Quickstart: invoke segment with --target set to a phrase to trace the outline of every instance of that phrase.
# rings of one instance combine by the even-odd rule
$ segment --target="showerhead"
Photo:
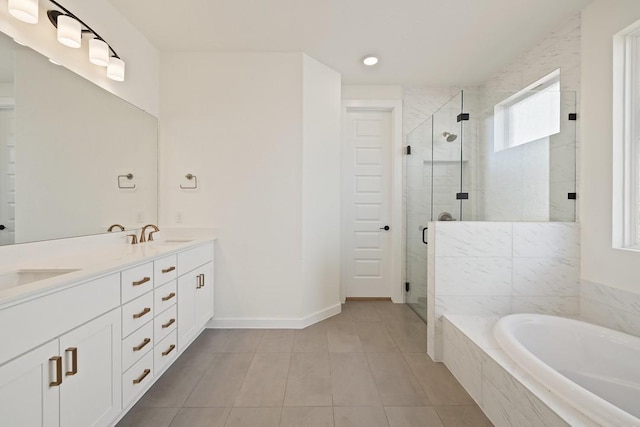
[[[457,139],[457,135],[449,132],[445,132],[442,134],[445,139],[446,139],[447,142],[452,142],[456,140]]]

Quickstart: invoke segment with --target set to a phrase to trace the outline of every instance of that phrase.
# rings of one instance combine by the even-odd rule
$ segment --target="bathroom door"
[[[347,110],[345,119],[342,178],[343,186],[342,200],[343,204],[343,276],[346,297],[391,297],[390,261],[391,237],[393,232],[398,232],[390,228],[391,212],[390,200],[391,194],[391,111]]]
[[[433,135],[432,118],[430,118],[407,135],[407,143],[411,148],[411,153],[405,156],[406,223],[405,252],[405,281],[407,283],[406,302],[425,322],[427,317],[427,279],[428,275],[427,258],[427,232],[428,222],[432,220],[433,212],[432,202],[433,184]]]
[[[13,244],[15,240],[15,142],[14,127],[15,119],[13,107],[9,108],[3,106],[0,98],[0,246],[3,245]]]

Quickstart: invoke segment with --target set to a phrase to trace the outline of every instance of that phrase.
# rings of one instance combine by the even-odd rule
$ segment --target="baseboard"
[[[206,327],[212,329],[302,329],[335,315],[341,313],[341,304],[338,303],[325,309],[315,312],[308,316],[301,318],[217,318],[215,317],[207,323]]]
[[[393,298],[389,297],[346,297],[346,301],[384,301],[391,302]]]

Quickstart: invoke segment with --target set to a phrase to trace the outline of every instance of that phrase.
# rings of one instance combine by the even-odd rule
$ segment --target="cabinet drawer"
[[[214,255],[214,248],[212,243],[210,243],[182,252],[178,254],[178,261],[179,275],[184,274],[212,260]]]
[[[171,306],[176,304],[177,296],[177,284],[176,279],[154,290],[154,308],[156,313],[160,313],[162,312]]]
[[[171,332],[176,329],[177,323],[177,314],[176,305],[173,306],[157,316],[154,320],[154,335],[156,342],[159,342]]]
[[[122,376],[122,390],[123,408],[128,406],[131,401],[137,396],[146,390],[152,382],[154,376],[153,361],[153,352],[149,352],[144,356],[127,371]]]
[[[157,373],[161,373],[168,364],[176,358],[177,354],[177,332],[175,330],[154,347],[154,368]]]
[[[154,316],[153,303],[153,292],[148,292],[148,293],[124,305],[122,309],[122,319],[123,337],[127,336],[148,322],[152,320]]]
[[[166,283],[171,280],[175,279],[177,276],[177,255],[174,254],[154,261],[154,272],[155,286],[159,286]]]
[[[121,283],[122,289],[121,293],[122,297],[122,302],[125,303],[134,299],[147,292],[153,288],[153,281],[154,277],[153,272],[153,262],[144,264],[122,271],[121,276]]]
[[[119,306],[119,275],[118,273],[85,282],[69,288],[0,310],[0,325],[3,325],[2,332],[2,342],[0,346],[0,364],[20,354],[70,330],[90,320]]]
[[[123,340],[122,345],[122,370],[125,371],[134,363],[147,353],[154,346],[153,333],[153,326],[152,322],[150,322],[139,329]]]

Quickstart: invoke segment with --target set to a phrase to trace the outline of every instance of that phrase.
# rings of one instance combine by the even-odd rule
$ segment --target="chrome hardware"
[[[127,173],[129,174],[120,175],[119,174],[117,179],[118,183],[118,188],[123,189],[135,189],[136,187],[136,185],[135,184],[131,186],[124,186],[121,184],[121,180],[122,178],[126,178],[128,180],[132,180],[134,176],[132,173]]]
[[[197,176],[194,175],[190,173],[189,173],[185,175],[185,178],[190,181],[193,180],[194,180],[194,185],[192,186],[186,186],[180,185],[180,188],[183,189],[194,189],[198,188]]]
[[[65,350],[65,352],[71,352],[72,362],[72,366],[71,370],[66,372],[66,376],[72,376],[78,373],[77,364],[77,348],[75,347],[70,347]]]

